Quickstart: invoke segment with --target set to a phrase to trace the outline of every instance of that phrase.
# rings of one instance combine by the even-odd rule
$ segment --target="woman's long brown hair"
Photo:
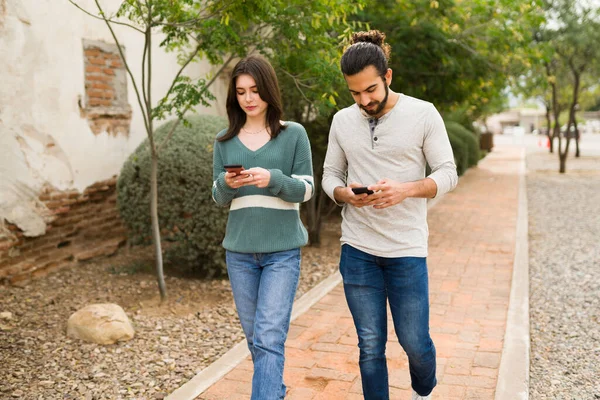
[[[236,136],[246,122],[246,114],[239,104],[237,99],[236,82],[238,77],[243,74],[248,74],[255,80],[259,96],[264,101],[268,104],[266,115],[266,121],[270,130],[270,134],[272,139],[276,137],[286,127],[280,123],[283,115],[282,103],[280,91],[275,71],[269,62],[265,59],[259,56],[248,56],[238,62],[234,68],[229,84],[226,106],[229,123],[229,127],[226,133],[217,139],[219,141],[226,141]]]

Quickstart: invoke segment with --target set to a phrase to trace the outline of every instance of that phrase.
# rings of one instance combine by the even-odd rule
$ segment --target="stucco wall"
[[[105,132],[93,133],[78,104],[85,96],[83,39],[113,42],[105,23],[88,16],[65,0],[0,0],[0,226],[4,218],[16,224],[29,236],[43,235],[45,225],[35,210],[40,207],[39,195],[43,187],[51,186],[59,190],[76,190],[80,192],[94,183],[116,175],[126,158],[146,136],[133,87],[128,82],[127,93],[132,112],[129,134],[112,135]],[[173,54],[166,54],[156,47],[161,38],[158,33],[155,37],[152,98],[156,101],[165,93],[179,67]],[[125,27],[117,27],[116,31],[126,49],[126,56],[137,78],[142,74],[140,69],[143,39],[140,34]],[[210,109],[199,108],[200,113],[225,115],[225,80],[217,80],[211,89],[218,99]],[[188,75],[201,78],[211,67],[205,63],[189,66]],[[114,11],[121,0],[101,0],[106,11]],[[95,12],[94,0],[78,0],[78,5]]]

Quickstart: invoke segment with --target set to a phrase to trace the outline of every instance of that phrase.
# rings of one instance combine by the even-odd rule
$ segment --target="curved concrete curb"
[[[166,397],[167,400],[193,400],[207,389],[213,384],[219,380],[246,358],[250,355],[247,345],[247,341],[243,340],[222,356],[217,360],[196,375],[189,381]],[[328,293],[342,281],[339,271],[337,271],[331,275],[305,294],[295,302],[292,311],[291,319],[292,321],[301,315]]]
[[[495,400],[525,400],[529,398],[530,339],[529,332],[529,296],[528,209],[525,177],[526,173],[525,158],[525,148],[523,148],[523,158],[520,168],[519,191],[515,253],[510,299],[504,343],[495,396]]]

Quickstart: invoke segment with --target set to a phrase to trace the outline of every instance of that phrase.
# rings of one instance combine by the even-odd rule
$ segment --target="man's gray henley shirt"
[[[454,189],[458,180],[453,154],[443,120],[432,103],[401,94],[397,102],[391,110],[378,119],[364,114],[356,104],[341,110],[334,117],[330,130],[328,147],[324,165],[322,185],[325,192],[334,200],[334,188],[352,183],[358,183],[366,186],[374,184],[384,178],[402,182],[416,181],[425,178],[426,164],[431,168],[430,178],[437,184],[437,196]],[[427,214],[427,198],[408,198],[399,204],[383,209],[376,209],[371,206],[359,208],[345,204],[342,211],[343,216],[341,241],[369,254],[382,257],[426,257],[428,237]]]

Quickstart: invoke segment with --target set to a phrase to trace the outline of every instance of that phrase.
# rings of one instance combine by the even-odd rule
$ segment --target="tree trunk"
[[[574,80],[573,93],[573,97],[570,109],[570,117],[569,115],[570,122],[568,130],[567,146],[567,152],[569,147],[568,143],[571,136],[570,131],[571,125],[575,131],[573,132],[574,136],[576,145],[576,157],[579,157],[579,149],[578,142],[579,144],[578,136],[578,132],[576,118],[576,109],[578,102],[578,98],[580,83],[580,78],[581,74],[577,70],[574,65],[572,61],[569,63],[572,70]]]
[[[558,137],[558,153],[560,165],[559,169],[561,173],[564,173],[566,156],[563,160],[562,145],[562,138],[560,130],[559,116],[559,112],[555,111],[554,116],[555,116],[555,120],[553,130],[553,135],[554,137]],[[551,146],[552,148],[552,143]]]
[[[557,103],[556,85],[553,85],[553,109],[554,123],[552,135],[550,139],[550,153],[554,153],[554,139],[558,137],[558,149],[560,154],[561,144],[561,140],[560,123],[559,119],[560,113],[560,109]]]
[[[316,229],[309,231],[308,235],[309,239],[309,245],[312,247],[320,247],[321,243],[320,228],[316,228]]]
[[[558,136],[559,142],[559,153],[560,151],[560,130],[559,119],[560,111],[558,103],[558,93],[557,86],[555,81],[551,81],[551,106],[552,112],[554,119],[554,126],[552,130],[552,134],[550,134],[550,125],[548,126],[549,146],[549,152],[552,153],[554,152],[554,143],[553,139]],[[547,62],[545,63],[546,73],[548,77],[552,77],[551,65]]]
[[[320,231],[318,213],[318,204],[317,193],[306,203],[307,217],[307,229],[308,233],[309,245],[312,246],[319,247],[320,243]]]
[[[574,130],[574,135],[576,146],[576,152],[575,157],[580,157],[580,153],[579,142],[580,136],[578,128],[577,123],[575,112],[576,112],[575,108],[578,103],[579,90],[581,81],[581,76],[585,70],[586,63],[576,66],[572,57],[569,61],[569,66],[573,75],[574,81],[572,109],[573,118],[572,118]]]
[[[548,142],[548,146],[551,154],[553,151],[553,143],[551,133],[551,126],[552,128],[551,119],[551,104],[549,104],[546,100],[545,104],[546,108],[546,120],[547,124],[546,135]]]
[[[573,65],[572,60],[568,61],[573,74],[574,82],[572,100],[569,109],[569,119],[567,124],[566,139],[566,143],[564,153],[561,151],[559,151],[559,158],[560,162],[559,171],[561,173],[566,173],[566,160],[568,156],[569,147],[571,136],[571,127],[576,127],[576,109],[578,100],[578,96],[580,83],[580,74]]]
[[[320,247],[321,243],[321,236],[323,208],[326,195],[319,185],[316,181],[314,186],[315,194],[312,199],[308,203],[307,228],[309,239],[309,245],[316,247]]]
[[[557,110],[559,111],[554,113],[554,119],[555,117],[552,135],[550,139],[550,153],[554,153],[554,139],[558,137],[558,149],[560,154],[561,144],[561,138],[560,125],[559,118],[560,110]]]
[[[559,169],[559,173],[565,173],[566,171],[566,154],[560,154],[559,158],[560,164]]]
[[[150,208],[151,216],[152,236],[155,253],[155,259],[156,273],[161,299],[161,303],[165,301],[167,296],[163,270],[163,264],[161,240],[158,216],[158,198],[157,181],[158,157],[154,150],[152,151],[151,166],[151,201]]]
[[[575,157],[578,158],[580,157],[580,149],[579,145],[580,133],[578,129],[577,122],[575,119],[574,126],[575,136],[576,150]]]
[[[307,226],[309,242],[309,245],[315,247],[320,247],[321,241],[321,221],[319,216],[320,212],[319,201],[320,200],[316,198],[322,196],[320,193],[318,196],[316,195],[311,199],[307,205],[308,211],[308,217]]]
[[[152,89],[152,37],[151,33],[152,19],[152,13],[151,6],[149,3],[148,8],[148,25],[145,33],[147,50],[147,79],[146,106],[148,118],[148,134],[151,153],[151,215],[152,235],[155,253],[155,263],[157,280],[161,299],[161,303],[164,303],[167,297],[166,286],[164,277],[161,238],[158,215],[158,184],[157,180],[158,170],[158,152],[157,147],[154,141],[153,123],[154,117],[152,110],[152,103],[151,99]]]

